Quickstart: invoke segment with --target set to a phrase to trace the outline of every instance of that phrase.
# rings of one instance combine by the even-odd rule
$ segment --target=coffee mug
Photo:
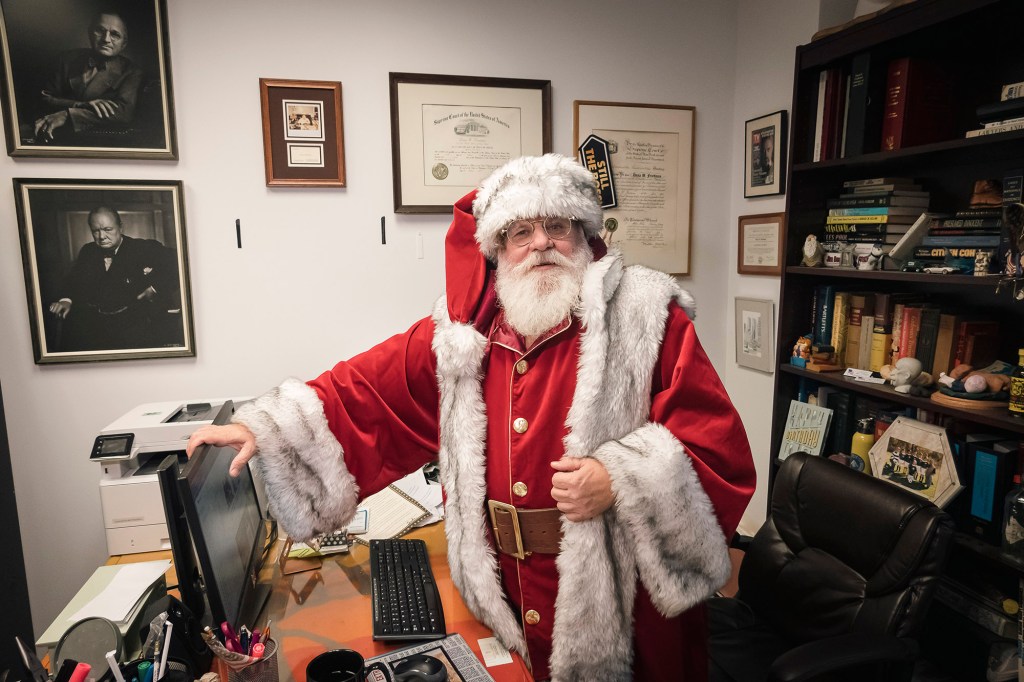
[[[337,649],[322,653],[311,660],[306,668],[306,678],[308,682],[362,682],[364,671],[364,659],[358,652],[348,649]]]

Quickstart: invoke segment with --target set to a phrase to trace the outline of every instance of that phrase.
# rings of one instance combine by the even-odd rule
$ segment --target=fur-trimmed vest
[[[693,301],[670,276],[639,266],[624,267],[617,251],[589,265],[584,281],[579,312],[582,328],[576,389],[568,415],[565,455],[598,459],[608,470],[617,502],[602,517],[583,522],[563,521],[563,538],[557,564],[559,573],[550,668],[554,682],[592,682],[630,680],[633,656],[633,609],[638,577],[661,614],[672,617],[708,598],[728,577],[730,568],[726,543],[713,508],[682,445],[666,427],[649,421],[653,372],[659,356],[670,301],[675,300],[693,317]],[[451,322],[443,298],[435,308],[433,348],[440,391],[440,464],[446,495],[446,529],[451,576],[471,611],[509,647],[528,657],[521,626],[505,598],[487,528],[485,468],[486,415],[480,374],[487,341],[472,325]],[[316,392],[298,380],[289,380],[238,410],[234,418],[254,432],[261,456],[257,457],[277,520],[296,540],[345,525],[355,512],[359,489],[345,465],[342,447],[331,432]]]

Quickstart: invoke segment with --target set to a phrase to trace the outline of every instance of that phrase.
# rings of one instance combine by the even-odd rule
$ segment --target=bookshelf
[[[824,284],[835,285],[837,291],[911,293],[945,310],[966,310],[1000,321],[999,359],[1013,363],[1024,342],[1024,302],[1014,301],[1006,290],[996,294],[997,276],[945,275],[882,270],[868,271],[800,266],[803,243],[808,235],[823,236],[828,200],[838,196],[845,181],[876,177],[911,177],[931,193],[929,210],[951,213],[967,207],[975,179],[1003,178],[1008,171],[1024,168],[1024,130],[967,138],[966,132],[979,127],[975,114],[977,107],[998,100],[1002,84],[1024,81],[1024,53],[1017,47],[1024,22],[1024,4],[1018,0],[917,0],[796,49],[786,208],[785,263],[781,279],[771,449],[768,488],[773,485],[778,462],[775,457],[781,443],[790,401],[798,396],[802,380],[840,389],[848,394],[942,414],[963,430],[999,431],[1024,440],[1024,420],[1010,417],[1005,410],[966,410],[894,391],[891,386],[858,382],[836,373],[813,372],[788,364],[795,340],[810,331],[814,289]],[[880,139],[866,139],[861,153],[815,161],[814,136],[820,73],[827,68],[849,73],[855,56],[870,54],[874,96],[884,94],[887,62],[906,56],[939,61],[947,68],[952,96],[952,130],[942,139],[890,151],[880,151]],[[999,573],[1006,593],[1024,577],[1024,563],[965,533],[959,534],[954,551],[956,561]],[[975,660],[948,666],[949,679],[979,679]],[[952,633],[948,639],[937,638],[936,650],[957,645]],[[950,631],[964,637],[974,624],[965,620],[964,627]],[[1016,588],[1008,597],[1019,598]]]

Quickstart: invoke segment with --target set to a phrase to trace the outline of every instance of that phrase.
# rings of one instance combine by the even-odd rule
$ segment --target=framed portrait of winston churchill
[[[17,157],[115,158],[177,159],[167,27],[166,0],[0,0],[0,40],[3,54],[2,105],[8,154]]]
[[[35,363],[42,364],[195,356],[195,346],[181,182],[152,180],[14,179]]]

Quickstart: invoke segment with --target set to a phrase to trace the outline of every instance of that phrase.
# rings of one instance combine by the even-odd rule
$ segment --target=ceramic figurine
[[[812,234],[807,236],[803,248],[803,257],[800,264],[809,267],[817,267],[823,264],[825,250],[815,235]]]

